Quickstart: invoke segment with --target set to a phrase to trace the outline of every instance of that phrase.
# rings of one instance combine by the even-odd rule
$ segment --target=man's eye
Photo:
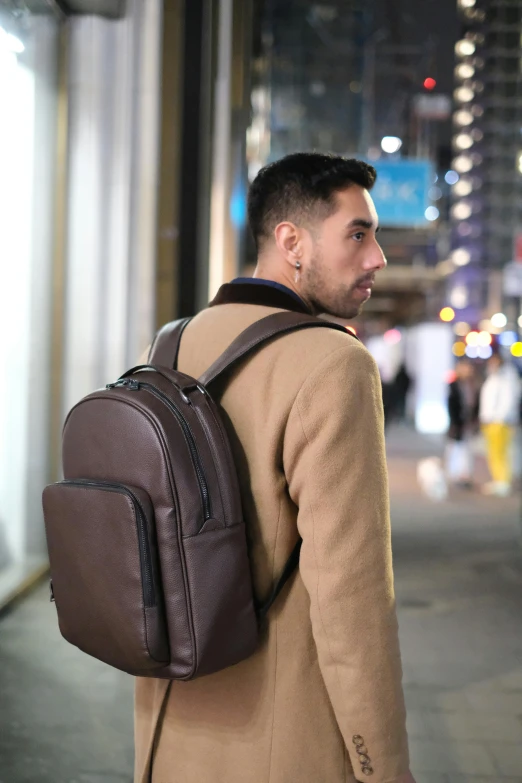
[[[352,235],[352,238],[359,242],[361,242],[364,238],[365,235],[364,232],[357,232],[356,234]]]

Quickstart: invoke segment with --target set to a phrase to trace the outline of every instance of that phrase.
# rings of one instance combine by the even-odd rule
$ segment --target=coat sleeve
[[[298,508],[298,528],[303,540],[299,569],[310,598],[310,615],[319,664],[357,779],[381,783],[391,783],[409,770],[402,677],[394,594],[381,386],[376,363],[363,346],[356,343],[331,353],[301,387],[290,413],[285,434],[284,466],[291,496]]]

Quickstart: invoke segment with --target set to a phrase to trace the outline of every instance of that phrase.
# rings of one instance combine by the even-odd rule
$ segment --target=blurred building
[[[456,78],[453,145],[454,153],[453,166],[459,177],[452,185],[453,194],[451,211],[453,260],[459,269],[454,277],[454,285],[476,300],[475,312],[483,310],[484,315],[507,309],[511,328],[515,327],[520,311],[521,284],[517,282],[516,269],[511,283],[507,277],[502,286],[501,271],[513,261],[522,261],[522,49],[522,0],[458,0],[461,28],[460,38],[456,45]],[[464,316],[472,315],[465,307]]]

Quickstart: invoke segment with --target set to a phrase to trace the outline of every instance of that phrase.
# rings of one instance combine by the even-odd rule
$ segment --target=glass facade
[[[42,485],[46,482],[49,463],[50,379],[52,360],[52,308],[56,178],[59,22],[52,13],[21,13],[19,3],[6,4],[0,12],[0,202],[0,290],[3,296],[0,311],[0,505],[0,602],[24,580],[46,565],[46,551],[41,518],[40,498]]]

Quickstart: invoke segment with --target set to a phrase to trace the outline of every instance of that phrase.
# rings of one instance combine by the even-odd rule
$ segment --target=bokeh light
[[[454,159],[453,164],[457,172],[461,174],[469,172],[473,167],[473,163],[472,158],[468,155],[463,154]]]
[[[473,100],[475,96],[474,92],[471,88],[464,86],[457,88],[454,92],[454,96],[455,100],[463,103],[467,103]]]
[[[466,342],[468,346],[478,346],[479,342],[479,333],[475,331],[472,331],[467,334],[466,338]]]
[[[472,207],[468,202],[462,201],[457,203],[453,206],[451,211],[454,218],[458,220],[465,220],[470,217],[472,213]]]
[[[478,340],[477,341],[478,345],[482,346],[486,346],[491,345],[492,341],[492,337],[490,333],[486,331],[481,331],[478,336]]]
[[[393,345],[397,344],[401,341],[402,337],[401,333],[398,329],[392,328],[394,329],[387,330],[384,334],[383,338],[388,344]]]
[[[473,146],[473,142],[474,142],[473,138],[470,134],[466,133],[462,133],[455,137],[454,141],[455,145],[458,149],[465,150],[469,149]]]
[[[518,358],[522,357],[522,342],[516,341],[511,347],[511,353],[514,357]]]
[[[491,323],[494,327],[499,328],[504,328],[507,324],[507,318],[505,314],[501,313],[495,313],[491,318]]]
[[[468,196],[472,192],[473,188],[473,184],[469,178],[462,179],[454,185],[453,191],[457,196],[464,197]]]
[[[448,323],[454,320],[455,316],[455,311],[450,307],[444,307],[440,312],[439,316],[441,320]]]
[[[517,342],[518,337],[516,332],[512,331],[505,331],[499,335],[498,342],[503,346],[508,347],[512,345]]]
[[[475,53],[476,47],[473,41],[466,39],[462,39],[456,43],[455,47],[455,51],[458,56],[470,56]]]
[[[459,78],[463,79],[467,79],[472,78],[475,74],[475,68],[470,64],[466,63],[462,63],[456,67],[455,71],[455,75]]]
[[[471,259],[471,255],[470,251],[466,248],[457,248],[452,252],[451,257],[454,263],[458,266],[464,266],[468,264]]]
[[[425,211],[425,216],[428,221],[432,222],[438,219],[440,215],[440,212],[438,208],[434,206],[429,206]]]
[[[456,342],[453,346],[453,353],[455,356],[460,358],[464,356],[466,351],[466,346],[464,342],[458,341],[460,342]]]
[[[454,330],[455,334],[459,336],[464,337],[470,332],[471,328],[469,324],[463,321],[455,323]]]
[[[445,181],[450,185],[454,185],[459,179],[459,175],[456,171],[452,170],[448,170],[445,175]]]

